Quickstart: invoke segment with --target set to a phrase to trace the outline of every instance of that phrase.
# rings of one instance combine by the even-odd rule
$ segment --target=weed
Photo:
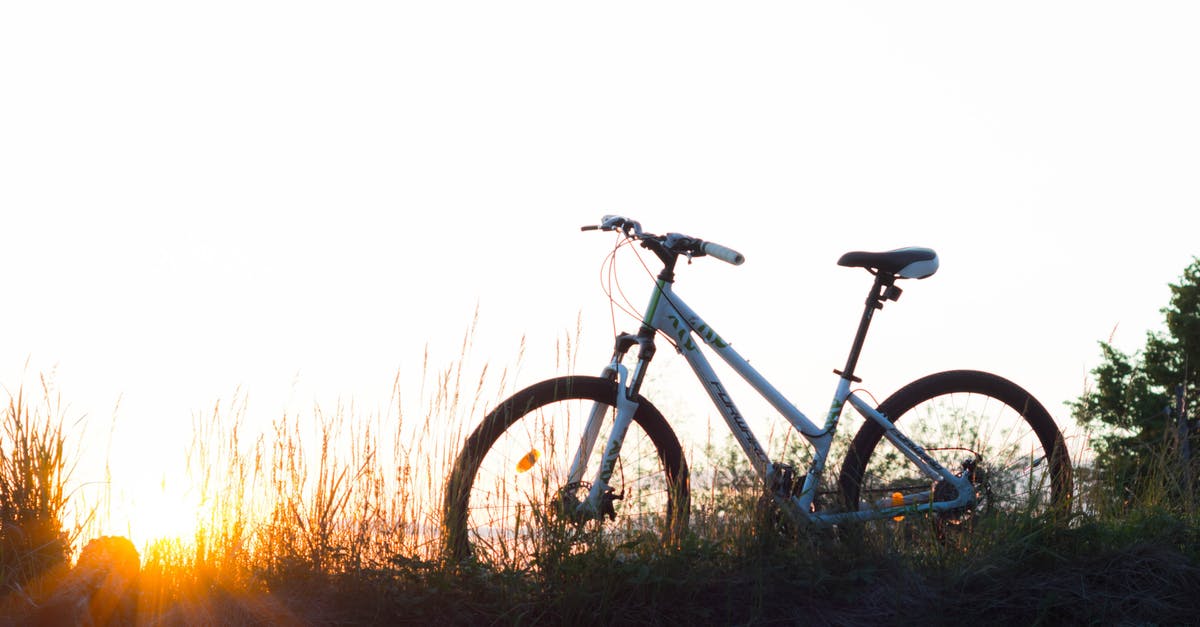
[[[158,624],[227,623],[387,624],[399,623],[858,624],[885,619],[894,623],[976,623],[1191,622],[1200,610],[1200,526],[1195,507],[1151,489],[1166,482],[1116,486],[1078,454],[1078,486],[1073,511],[1010,511],[973,520],[967,542],[945,535],[930,519],[914,516],[862,526],[857,534],[814,533],[784,525],[764,502],[761,488],[731,440],[707,442],[692,454],[692,516],[688,535],[669,545],[641,535],[591,536],[588,543],[548,535],[537,554],[496,567],[439,562],[443,484],[468,426],[494,401],[484,370],[476,377],[459,364],[436,370],[428,368],[416,418],[401,402],[398,381],[386,410],[364,413],[351,404],[279,416],[264,434],[246,432],[247,399],[241,393],[196,417],[186,462],[202,500],[194,537],[158,540],[143,547],[138,622]],[[60,408],[44,384],[43,403],[33,408],[21,391],[8,399],[0,456],[0,577],[5,588],[4,615],[17,617],[64,566],[82,527],[64,524],[73,462],[64,438]],[[1165,474],[1175,467],[1165,453],[1144,461]],[[798,468],[807,461],[792,442],[779,446]]]

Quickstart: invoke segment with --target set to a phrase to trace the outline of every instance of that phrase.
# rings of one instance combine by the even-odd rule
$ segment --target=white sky
[[[554,374],[554,346],[585,312],[580,371],[599,371],[611,346],[608,310],[597,276],[611,237],[577,230],[608,212],[635,216],[651,231],[681,231],[735,247],[749,259],[740,269],[703,259],[680,273],[679,292],[807,413],[821,416],[859,315],[869,276],[834,265],[841,252],[922,245],[939,251],[943,268],[879,315],[859,372],[880,400],[907,380],[938,370],[965,367],[992,370],[1028,387],[1066,424],[1064,402],[1079,395],[1105,337],[1134,350],[1160,321],[1168,286],[1200,250],[1200,37],[1200,8],[1189,2],[650,3],[243,2],[16,2],[0,4],[0,381],[11,390],[51,370],[73,416],[88,415],[95,442],[104,441],[116,402],[117,481],[155,480],[181,459],[193,418],[240,387],[250,395],[250,413],[267,422],[286,409],[351,399],[369,411],[386,404],[396,371],[418,379],[426,344],[438,369],[453,359],[478,304],[480,323],[473,357],[498,369],[512,366],[522,334],[530,344],[518,385]],[[646,283],[630,273],[623,284],[636,294]]]

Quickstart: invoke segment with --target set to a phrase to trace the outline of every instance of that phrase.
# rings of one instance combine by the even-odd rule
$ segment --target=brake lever
[[[591,231],[595,230],[612,231],[620,231],[627,237],[635,239],[641,239],[644,235],[639,222],[620,216],[610,214],[603,217],[600,225],[590,225],[581,227],[581,231]]]

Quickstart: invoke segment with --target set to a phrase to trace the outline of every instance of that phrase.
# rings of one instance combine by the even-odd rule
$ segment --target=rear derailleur
[[[974,493],[970,503],[964,506],[945,510],[938,513],[937,520],[939,528],[945,525],[960,525],[970,522],[977,513],[981,513],[990,505],[991,491],[985,475],[985,471],[980,467],[981,457],[977,455],[963,460],[960,471],[956,473],[957,477],[965,478],[972,487]],[[959,492],[955,485],[948,481],[940,481],[934,484],[933,495],[934,503],[953,501],[959,498]]]

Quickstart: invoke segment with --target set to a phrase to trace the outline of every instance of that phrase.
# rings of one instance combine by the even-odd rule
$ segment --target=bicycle
[[[823,426],[812,423],[674,291],[677,260],[708,256],[739,266],[745,257],[728,247],[677,233],[655,235],[644,231],[636,220],[606,215],[600,224],[581,229],[616,232],[619,246],[636,242],[664,264],[636,334],[618,333],[612,358],[599,377],[565,376],[540,382],[519,391],[491,411],[464,443],[445,488],[443,547],[449,560],[475,559],[526,567],[559,538],[591,538],[604,533],[618,540],[646,536],[674,543],[688,530],[690,473],[679,441],[662,413],[640,393],[659,336],[666,338],[690,365],[754,470],[770,500],[795,524],[826,528],[873,520],[930,514],[941,528],[969,527],[982,513],[1015,511],[1039,512],[1070,505],[1071,465],[1062,434],[1044,407],[1024,389],[1004,378],[981,371],[961,370],[936,373],[907,384],[875,408],[856,390],[856,368],[873,315],[902,294],[897,280],[928,278],[940,265],[935,251],[927,248],[904,248],[882,253],[850,252],[839,258],[838,265],[865,269],[875,277],[844,368],[835,371],[838,383]],[[807,440],[813,454],[806,471],[768,457],[700,347],[717,354]],[[847,403],[865,419],[848,448],[836,483],[841,508],[818,499],[836,429]],[[900,423],[916,425],[929,443],[923,447],[899,428]],[[624,362],[636,346],[636,361],[631,372]],[[602,438],[605,443],[599,456],[593,449]]]

